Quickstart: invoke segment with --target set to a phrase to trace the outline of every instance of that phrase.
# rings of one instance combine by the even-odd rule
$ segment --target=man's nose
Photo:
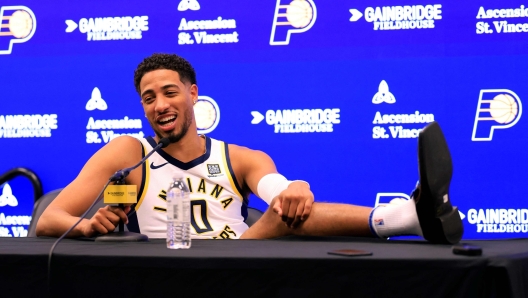
[[[156,105],[155,110],[157,112],[162,112],[168,109],[169,107],[170,106],[168,101],[167,98],[163,97],[164,96],[159,96],[156,101]]]

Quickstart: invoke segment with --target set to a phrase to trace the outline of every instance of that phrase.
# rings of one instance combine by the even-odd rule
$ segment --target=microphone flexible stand
[[[132,167],[126,168],[122,170],[118,170],[106,183],[89,208],[80,216],[79,220],[60,236],[54,243],[50,249],[48,256],[47,272],[48,278],[48,293],[50,297],[52,293],[51,264],[53,252],[56,247],[63,238],[68,234],[81,222],[100,199],[104,191],[111,182],[116,182],[116,184],[124,184],[126,178],[130,172],[141,165],[155,152],[159,149],[167,146],[175,140],[168,137],[160,140],[157,146],[145,156],[142,160]],[[95,241],[109,242],[112,241],[124,242],[129,241],[148,241],[148,236],[137,233],[129,232],[124,232],[124,223],[120,219],[119,226],[119,231],[115,233],[110,233],[114,235],[102,239],[105,235],[100,236],[95,239]],[[119,207],[124,208],[124,204],[119,204]]]
[[[107,234],[96,237],[95,240],[97,242],[129,242],[148,241],[148,236],[139,233],[124,231],[124,223],[120,218],[117,232],[111,232]],[[142,160],[132,167],[126,168],[118,171],[110,178],[109,182],[115,182],[115,185],[125,185],[125,179],[131,171],[135,169],[141,165],[155,152],[159,149],[168,146],[172,141],[168,138],[164,138],[160,140],[157,146],[146,155]],[[125,205],[121,203],[117,205],[123,210],[124,210]]]

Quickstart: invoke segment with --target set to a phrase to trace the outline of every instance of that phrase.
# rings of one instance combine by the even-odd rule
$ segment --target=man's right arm
[[[65,188],[61,192],[43,213],[37,224],[36,231],[37,236],[48,236],[59,237],[78,221],[80,216],[87,210],[108,180],[117,170],[135,165],[141,158],[141,146],[137,139],[123,135],[113,140],[95,153],[85,165],[77,177]],[[84,219],[66,236],[71,237],[90,237],[97,233],[105,234],[113,230],[121,218],[126,223],[128,219],[125,212],[116,207],[107,206],[98,210],[96,214],[90,219]],[[131,172],[129,177],[136,177],[141,179],[141,167]]]

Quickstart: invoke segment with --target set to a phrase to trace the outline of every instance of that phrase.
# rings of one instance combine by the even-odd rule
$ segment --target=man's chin
[[[168,137],[171,141],[171,143],[175,143],[179,141],[187,134],[189,126],[189,125],[190,124],[186,125],[185,124],[180,127],[175,127],[171,130],[163,131],[159,129],[159,128],[154,131],[158,138],[161,139],[165,137]],[[184,118],[187,119],[189,118]]]
[[[172,135],[169,133],[167,133],[155,131],[155,133],[158,139],[160,140],[167,137],[169,137]]]
[[[184,136],[180,133],[168,132],[155,132],[157,137],[161,140],[163,138],[169,138],[171,142],[171,143],[175,143],[179,141]]]

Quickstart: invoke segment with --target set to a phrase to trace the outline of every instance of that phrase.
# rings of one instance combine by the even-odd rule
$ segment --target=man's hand
[[[130,211],[131,206],[126,206],[123,211],[121,208],[112,206],[105,206],[104,208],[100,208],[94,215],[93,217],[84,224],[82,228],[82,232],[85,237],[93,237],[96,233],[105,234],[114,231],[120,220],[121,220],[126,224],[128,224],[128,218],[126,214]]]
[[[279,215],[289,228],[296,228],[302,221],[306,220],[310,213],[314,198],[313,193],[311,192],[307,183],[300,181],[294,181],[289,185],[287,189],[283,191],[277,196],[272,210]]]

